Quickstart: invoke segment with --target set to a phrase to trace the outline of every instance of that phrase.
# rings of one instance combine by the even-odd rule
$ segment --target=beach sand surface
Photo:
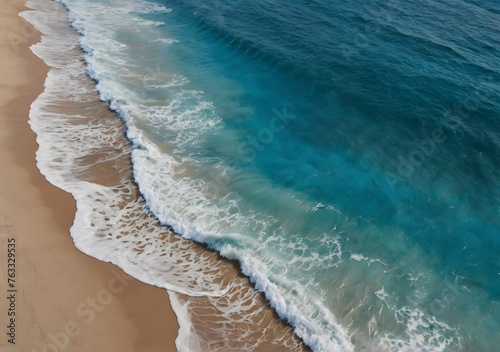
[[[0,289],[2,297],[0,316],[1,330],[0,351],[174,351],[178,325],[165,290],[144,284],[126,275],[116,266],[96,260],[83,254],[76,249],[69,234],[75,211],[75,202],[70,195],[48,183],[36,167],[35,153],[37,149],[36,137],[27,123],[30,105],[42,91],[48,67],[29,50],[29,46],[39,40],[39,33],[17,13],[26,10],[23,0],[8,0],[0,9],[0,242]],[[15,277],[8,283],[7,254],[9,240],[15,243]],[[14,318],[14,344],[9,332],[10,318]],[[16,316],[7,316],[12,306]],[[13,293],[13,305],[6,297]]]

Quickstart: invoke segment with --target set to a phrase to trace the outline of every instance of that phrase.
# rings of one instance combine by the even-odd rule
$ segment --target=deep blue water
[[[500,4],[494,1],[357,1],[190,0],[124,1],[118,14],[112,15],[116,1],[66,0],[84,37],[84,47],[92,53],[89,70],[100,83],[100,91],[115,109],[129,117],[129,135],[137,148],[133,155],[135,177],[154,214],[185,236],[208,244],[226,256],[240,260],[243,269],[281,315],[297,327],[298,334],[316,350],[364,350],[495,351],[500,343],[500,144]],[[98,35],[103,27],[114,42],[127,47],[112,45]],[[119,22],[124,12],[145,23]],[[147,4],[160,4],[172,11],[144,10]],[[107,16],[89,14],[98,5]]]

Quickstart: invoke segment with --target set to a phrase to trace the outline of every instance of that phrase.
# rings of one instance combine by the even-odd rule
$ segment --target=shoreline
[[[71,195],[48,183],[36,167],[35,152],[38,146],[28,123],[30,105],[42,91],[48,67],[30,51],[29,46],[39,41],[41,35],[17,13],[27,10],[23,1],[7,2],[0,12],[2,37],[7,39],[1,43],[2,71],[0,82],[0,160],[2,167],[0,190],[0,250],[7,254],[7,240],[14,237],[16,258],[14,335],[15,344],[8,342],[9,336],[4,334],[0,344],[4,349],[16,351],[47,350],[74,350],[119,351],[150,350],[175,351],[175,340],[178,329],[176,317],[170,306],[166,290],[147,285],[125,274],[118,267],[87,256],[76,249],[69,234],[76,208],[75,203]],[[0,279],[0,289],[6,291],[5,273]],[[5,318],[1,321],[9,324],[6,311]]]
[[[131,173],[129,142],[124,136],[125,124],[109,106],[99,98],[94,81],[73,63],[83,65],[81,48],[74,45],[73,30],[61,16],[61,9],[48,0],[31,2],[34,12],[29,11],[19,16],[18,12],[30,9],[19,4],[10,16],[13,23],[5,27],[8,38],[14,29],[15,48],[7,41],[6,60],[22,64],[17,75],[8,82],[23,85],[21,97],[9,106],[8,116],[16,113],[22,128],[13,132],[16,143],[32,143],[29,148],[17,147],[15,142],[6,140],[5,150],[13,149],[9,157],[23,149],[26,155],[13,157],[37,180],[36,188],[42,187],[42,203],[50,210],[51,220],[59,223],[58,242],[54,240],[41,251],[35,247],[31,256],[55,256],[50,250],[57,246],[58,262],[28,258],[36,269],[30,280],[38,282],[48,304],[42,304],[46,318],[39,319],[40,309],[35,307],[31,318],[42,320],[49,328],[38,328],[38,343],[35,350],[138,350],[173,351],[174,345],[183,350],[244,350],[267,351],[285,349],[296,351],[309,350],[294,333],[293,327],[279,317],[263,294],[258,292],[235,262],[223,259],[219,254],[179,236],[161,224],[145,207],[140,193]],[[32,219],[37,229],[16,232],[42,233],[43,239],[55,235],[44,232],[47,215],[35,218],[31,215],[43,207],[39,204],[36,210],[23,215]],[[60,302],[64,302],[66,310],[54,328],[50,313],[61,312]],[[75,215],[75,202],[70,195],[51,185],[40,174],[40,170],[53,184],[71,193],[78,202],[78,210]],[[39,170],[34,166],[34,157],[37,147],[32,130],[37,132]],[[225,293],[213,296],[198,293],[221,290],[221,284]],[[36,55],[55,67],[46,78],[47,66]],[[139,280],[133,279],[108,262],[115,263]],[[28,100],[24,95],[34,83],[38,83]],[[25,122],[31,105],[31,131]],[[43,31],[43,41],[39,44],[40,35],[29,23]],[[49,273],[41,279],[37,277],[42,267]],[[64,292],[53,292],[53,284],[63,287]],[[71,260],[61,261],[62,249]],[[79,259],[82,263],[74,263],[76,256],[82,257],[82,253],[89,255]],[[17,177],[9,182],[24,185]],[[86,275],[94,282],[89,290]],[[92,126],[90,134],[82,125]],[[35,245],[41,248],[45,243],[40,240]],[[33,347],[29,345],[18,349],[23,351]],[[30,321],[30,316],[26,314],[23,320]],[[20,138],[22,130],[28,137]],[[195,295],[187,297],[192,288]],[[24,63],[19,58],[33,60]],[[29,50],[29,44],[38,43]],[[24,248],[20,257],[26,257]],[[22,186],[16,194],[22,194]],[[71,281],[77,276],[77,284]],[[19,218],[17,223],[25,225]]]

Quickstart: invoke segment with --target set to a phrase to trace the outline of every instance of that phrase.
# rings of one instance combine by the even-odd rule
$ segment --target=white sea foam
[[[196,352],[201,351],[200,341],[198,337],[193,335],[193,328],[191,322],[189,318],[190,314],[188,306],[190,304],[187,302],[182,303],[179,299],[178,294],[169,290],[169,296],[171,305],[178,319],[179,326],[180,326],[177,338],[176,339],[176,345],[178,348],[179,352]]]
[[[382,288],[375,293],[379,299],[384,302],[384,306],[393,312],[395,320],[405,329],[405,338],[384,332],[373,344],[378,350],[415,352],[416,351],[434,351],[438,352],[451,350],[454,351],[462,350],[462,342],[458,330],[435,318],[437,317],[427,315],[418,308],[406,306],[399,308],[394,304],[391,296]]]
[[[368,265],[371,265],[373,263],[379,263],[386,266],[385,262],[384,264],[380,259],[374,259],[368,258],[364,256],[361,254],[355,253],[351,253],[351,255],[350,259],[360,262],[363,261],[368,263]]]

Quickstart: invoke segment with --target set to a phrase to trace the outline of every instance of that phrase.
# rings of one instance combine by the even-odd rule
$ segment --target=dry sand
[[[47,68],[29,49],[29,45],[38,41],[40,35],[17,14],[25,9],[23,0],[9,0],[0,7],[0,268],[0,321],[1,327],[0,350],[11,351],[137,351],[174,351],[178,326],[175,315],[171,309],[166,291],[141,283],[123,274],[121,270],[113,265],[96,260],[81,253],[75,248],[69,234],[75,211],[75,203],[70,195],[51,185],[40,174],[35,164],[35,152],[37,148],[35,137],[28,124],[29,106],[42,91]],[[16,274],[13,283],[15,292],[8,292],[7,251],[9,238],[15,238],[15,256]],[[11,317],[15,317],[15,345],[9,342],[8,327]],[[9,294],[14,294],[15,316],[8,316],[10,305]]]

